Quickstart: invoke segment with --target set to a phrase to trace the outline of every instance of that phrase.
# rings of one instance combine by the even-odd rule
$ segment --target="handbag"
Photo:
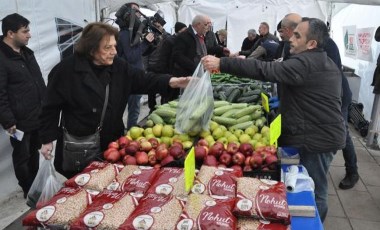
[[[105,100],[102,111],[101,119],[95,133],[87,136],[77,136],[70,134],[64,126],[64,118],[62,118],[63,130],[63,154],[62,169],[67,172],[79,172],[83,170],[89,163],[95,160],[102,160],[102,153],[100,145],[100,132],[102,127],[105,114],[108,102],[109,92],[109,85],[106,85],[106,91]]]

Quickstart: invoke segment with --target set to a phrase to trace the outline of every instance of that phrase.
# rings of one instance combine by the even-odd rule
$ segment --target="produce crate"
[[[281,165],[279,160],[276,165],[276,169],[274,170],[270,170],[264,171],[260,169],[258,169],[250,171],[243,171],[243,176],[246,177],[252,177],[260,179],[267,179],[279,181],[281,180]]]

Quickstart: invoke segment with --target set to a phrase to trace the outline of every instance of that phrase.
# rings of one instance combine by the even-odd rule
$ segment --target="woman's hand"
[[[53,142],[49,142],[51,143],[43,144],[40,151],[42,155],[43,155],[46,160],[48,160],[52,159],[53,155],[52,154],[53,149],[54,145],[53,147]]]
[[[220,70],[220,59],[216,57],[209,55],[207,55],[201,59],[201,61],[205,69],[209,71],[210,73],[215,72],[221,71]]]
[[[187,86],[191,79],[191,77],[172,77],[169,82],[170,87],[173,88],[185,88]]]

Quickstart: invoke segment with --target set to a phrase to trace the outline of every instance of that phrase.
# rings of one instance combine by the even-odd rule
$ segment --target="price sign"
[[[281,114],[280,114],[271,122],[270,127],[270,145],[275,145],[277,148],[277,139],[280,137],[281,133]]]
[[[195,176],[195,156],[194,147],[192,147],[187,156],[185,159],[184,165],[185,181],[185,188],[187,192],[189,192],[193,185]]]
[[[262,103],[262,105],[264,109],[268,114],[270,110],[269,109],[269,100],[267,95],[263,93],[261,93]]]

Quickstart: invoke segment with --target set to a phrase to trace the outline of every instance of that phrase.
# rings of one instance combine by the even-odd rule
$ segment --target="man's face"
[[[309,23],[307,22],[302,22],[298,24],[298,25],[295,29],[292,36],[289,41],[290,41],[290,53],[293,54],[297,54],[302,52],[308,49],[314,48],[316,47],[312,47],[311,44],[312,41],[308,41],[306,36],[308,35],[309,25]]]
[[[289,41],[292,36],[293,36],[293,32],[294,32],[291,28],[286,26],[283,26],[281,27],[283,35],[282,35],[283,37],[281,38],[285,41]]]
[[[117,53],[116,48],[116,44],[117,44],[114,36],[105,36],[101,41],[98,49],[93,55],[93,60],[94,64],[99,65],[112,65],[113,63],[114,57],[115,57]]]
[[[256,35],[252,33],[248,33],[248,38],[251,42],[252,41],[255,39]]]
[[[283,28],[281,28],[277,30],[282,41],[283,40],[284,41],[285,40],[284,35],[284,33]]]
[[[202,21],[197,24],[196,28],[193,28],[198,32],[196,33],[201,34],[205,35],[210,29],[212,24],[211,22],[211,19],[207,17],[205,17],[205,19],[204,17]]]
[[[9,33],[14,45],[17,47],[27,46],[29,40],[31,37],[29,26],[26,27],[21,27],[16,33],[11,31]]]
[[[259,34],[263,36],[267,34],[268,34],[269,30],[268,29],[265,25],[261,24],[260,23],[259,30]]]

